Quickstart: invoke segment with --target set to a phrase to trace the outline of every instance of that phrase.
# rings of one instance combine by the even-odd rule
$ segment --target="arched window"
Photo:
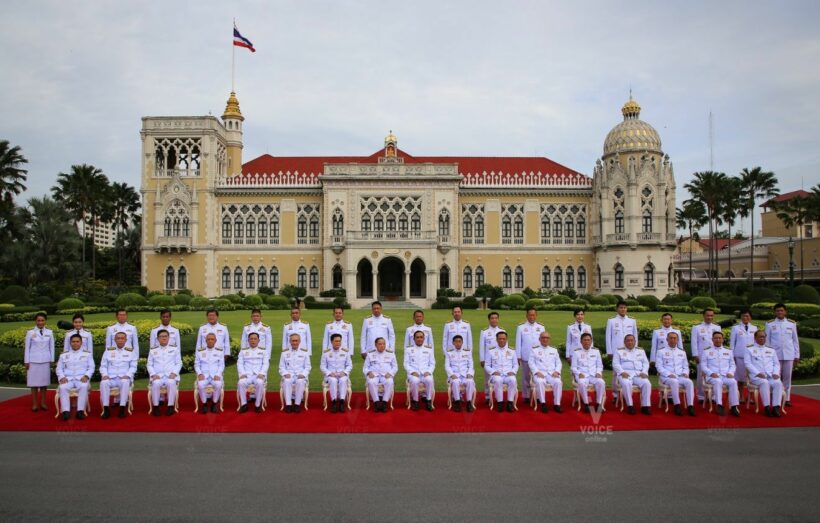
[[[441,209],[438,219],[439,236],[449,236],[450,230],[450,219],[449,212],[445,209]]]
[[[582,266],[578,268],[578,289],[584,291],[585,291],[587,286],[586,275],[586,269]]]
[[[553,237],[557,239],[562,237],[562,226],[561,222],[559,218],[556,218],[553,222]]]
[[[332,272],[332,288],[339,289],[343,287],[343,272],[341,266],[337,264],[333,267]]]
[[[170,217],[166,217],[164,223],[164,235],[167,236],[171,236],[171,219]]]
[[[243,275],[242,269],[241,268],[237,266],[234,271],[234,289],[238,290],[242,289]]]
[[[255,243],[256,235],[256,224],[255,219],[251,218],[246,221],[246,232],[247,244],[251,244]]]
[[[515,270],[515,287],[518,289],[523,289],[524,285],[524,271],[521,266],[517,266]]]
[[[474,234],[476,243],[483,243],[484,233],[484,222],[483,217],[480,216],[475,219],[474,227],[475,226]]]
[[[261,266],[260,266],[258,270],[258,284],[259,288],[266,287],[267,287],[267,271],[265,267]]]
[[[297,226],[297,233],[298,243],[303,243],[301,244],[307,243],[307,217],[302,216],[298,219]]]
[[[653,232],[653,223],[652,210],[647,209],[642,212],[642,232],[649,233]]]
[[[270,230],[271,244],[278,244],[280,235],[280,224],[278,216],[271,218],[270,226],[271,224]]]
[[[623,211],[619,210],[615,212],[615,234],[623,234],[625,229],[624,228],[624,215]]]
[[[226,216],[222,221],[222,239],[223,243],[231,244],[231,222],[230,218]]]
[[[307,271],[304,266],[300,266],[297,273],[297,287],[307,288]]]
[[[222,273],[222,288],[225,289],[230,289],[230,282],[231,272],[230,270],[227,266],[223,268]]]
[[[472,277],[472,269],[467,265],[463,270],[463,289],[471,289],[473,284]]]
[[[178,289],[187,289],[187,269],[183,266],[178,269],[177,286]]]
[[[614,269],[615,276],[614,277],[614,287],[620,289],[624,288],[624,268],[619,262]]]
[[[542,278],[541,287],[547,289],[551,287],[551,269],[547,266],[542,267]]]
[[[582,240],[586,238],[586,224],[583,216],[576,221],[576,237]]]
[[[189,219],[187,216],[182,219],[182,236],[187,237],[191,236],[190,235],[190,230]]]
[[[371,222],[369,216],[367,216],[362,218],[362,231],[366,232],[370,231],[371,227]]]
[[[396,229],[396,220],[395,215],[391,214],[387,216],[386,224],[387,226],[387,231],[395,231]]]
[[[420,231],[421,226],[420,225],[420,216],[416,214],[414,214],[411,219],[411,231]]]
[[[258,220],[258,243],[267,243],[268,239],[268,220],[264,218]]]
[[[469,217],[464,217],[463,222],[462,235],[464,239],[472,239],[472,232],[473,226],[472,219]]]
[[[399,230],[404,232],[408,231],[408,219],[406,214],[401,214],[399,218]]]
[[[512,236],[512,223],[509,217],[505,216],[502,221],[502,238],[506,243],[510,243],[510,240]]]
[[[374,230],[377,231],[383,231],[384,229],[384,224],[383,217],[380,213],[375,216],[374,223]]]
[[[479,287],[485,284],[484,276],[484,270],[482,266],[477,266],[475,270],[475,283],[476,287]]]
[[[572,218],[568,217],[565,220],[565,237],[570,238],[572,238],[574,234],[574,226]]]
[[[568,266],[566,269],[566,287],[570,289],[574,289],[575,285],[575,275],[574,270],[572,266]]]
[[[180,236],[181,232],[181,222],[179,217],[175,217],[173,220],[173,236],[178,237]]]
[[[524,233],[524,226],[523,217],[517,216],[514,222],[514,237],[518,240],[523,239]]]
[[[310,244],[317,244],[319,237],[319,219],[317,216],[313,216],[310,221],[310,229],[309,233],[310,237]]]
[[[450,270],[447,265],[443,265],[440,270],[440,277],[439,288],[446,289],[450,288]]]
[[[241,244],[242,242],[244,226],[242,219],[236,218],[234,222],[234,236],[237,244]]]
[[[166,290],[170,290],[174,289],[174,285],[175,273],[174,268],[170,266],[166,268],[165,279],[165,286]]]
[[[270,271],[270,287],[274,290],[279,290],[279,272],[277,267],[273,266]]]
[[[249,266],[246,270],[246,289],[251,290],[256,289],[255,282],[255,270]]]
[[[344,233],[344,219],[343,215],[340,210],[337,209],[334,214],[332,222],[332,234],[335,236],[342,236]]]
[[[547,216],[542,216],[541,221],[541,235],[542,243],[548,243],[550,236],[550,218]]]
[[[316,266],[312,266],[310,270],[310,279],[309,281],[311,289],[318,289],[319,285],[319,271]]]
[[[560,266],[556,266],[554,270],[554,289],[563,289],[563,272]]]
[[[651,289],[655,287],[654,278],[655,269],[653,264],[647,263],[644,267],[644,289]]]
[[[512,288],[512,272],[509,266],[505,266],[503,270],[502,277],[502,287],[506,289]]]

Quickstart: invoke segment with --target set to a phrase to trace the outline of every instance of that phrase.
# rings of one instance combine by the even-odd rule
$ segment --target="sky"
[[[49,193],[58,173],[84,162],[100,168],[112,179],[139,187],[141,116],[221,115],[231,88],[232,19],[258,52],[236,48],[236,89],[244,117],[244,161],[265,155],[369,155],[380,148],[389,129],[397,134],[400,148],[414,155],[544,156],[590,176],[608,131],[622,119],[620,109],[631,93],[643,108],[641,118],[655,127],[675,168],[679,205],[688,195],[683,187],[694,172],[712,168],[735,176],[743,167],[761,166],[776,173],[783,193],[820,182],[820,2],[476,1],[195,1],[6,1],[0,25],[0,115],[0,138],[20,146],[29,161],[28,189],[22,198]],[[713,114],[713,138],[710,157],[709,112]]]

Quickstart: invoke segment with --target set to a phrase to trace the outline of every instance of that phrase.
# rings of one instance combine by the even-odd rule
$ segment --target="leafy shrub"
[[[229,294],[221,296],[221,299],[223,299],[227,300],[232,303],[237,304],[242,304],[243,302],[243,297],[237,294]]]
[[[462,300],[461,305],[463,309],[476,309],[479,307],[479,303],[477,299],[473,296],[467,296]]]
[[[264,301],[262,296],[258,295],[249,295],[244,298],[244,305],[252,307],[258,307],[262,305]]]
[[[802,303],[816,304],[820,304],[820,293],[813,287],[805,283],[794,288],[794,301]]]
[[[813,345],[809,343],[804,341],[799,341],[799,351],[800,359],[804,359],[814,357],[815,353]]]
[[[347,302],[346,298],[342,296],[337,296],[339,297],[334,298],[332,302],[333,302],[334,306],[340,306],[344,308],[349,308],[349,304]]]
[[[526,300],[524,296],[520,294],[512,294],[505,297],[504,300],[504,304],[508,306],[511,309],[523,309],[526,303]]]
[[[490,284],[484,284],[475,288],[474,296],[480,298],[487,297],[489,301],[493,301],[499,298],[504,296],[504,292],[502,288],[497,286],[494,286]]]
[[[603,294],[599,295],[605,297],[610,305],[616,305],[619,300],[618,296],[611,294]]]
[[[820,318],[816,317],[803,320],[799,322],[798,329],[799,335],[803,337],[816,338],[820,338]]]
[[[7,303],[11,303],[15,305],[28,305],[30,302],[30,296],[28,292],[24,287],[17,285],[10,285],[0,292],[0,302]]]
[[[631,298],[627,298],[625,301],[626,305],[629,307],[639,306],[640,304],[637,299]]]
[[[85,305],[82,300],[75,298],[66,298],[57,303],[57,309],[61,311],[68,309],[79,309],[84,307]]]
[[[803,303],[795,303],[787,302],[786,305],[788,313],[788,317],[794,320],[804,320],[811,317],[820,316],[820,305]],[[754,317],[764,319],[772,318],[774,303],[768,302],[755,303],[751,308]]]
[[[189,305],[193,297],[190,293],[184,293],[180,292],[174,296],[174,303],[177,305]]]
[[[556,294],[549,299],[549,303],[559,305],[568,304],[572,301],[570,297],[563,294]]]
[[[136,305],[145,305],[148,303],[145,297],[139,294],[135,293],[126,293],[119,295],[115,301],[115,305],[118,307],[126,307]]]
[[[0,303],[0,313],[12,310],[15,308],[15,305],[10,303]]]
[[[577,297],[577,293],[574,289],[570,288],[566,288],[562,290],[557,294],[569,297],[571,301]]]
[[[150,297],[148,301],[150,305],[157,307],[169,307],[175,305],[175,300],[174,296],[169,295],[165,294],[159,294]]]
[[[231,310],[233,303],[228,299],[223,298],[219,298],[214,300],[212,304],[213,307],[218,310]]]
[[[319,297],[334,297],[332,298],[341,297],[346,297],[346,290],[343,288],[336,289],[331,289],[319,292]]]
[[[273,289],[270,287],[265,286],[263,287],[259,287],[257,292],[260,294],[267,295],[271,295],[275,293]]]
[[[314,296],[308,295],[303,300],[305,304],[311,304],[316,303],[316,299]]]
[[[708,308],[716,308],[717,304],[713,298],[706,296],[698,296],[690,300],[689,305],[698,311]]]
[[[265,304],[269,306],[271,309],[275,309],[282,310],[290,308],[291,301],[288,297],[279,295],[269,295],[264,298]]]
[[[525,303],[524,308],[528,309],[532,307],[538,309],[545,304],[545,300],[538,298],[531,298],[533,299],[528,299]]]
[[[437,291],[437,298],[442,296],[450,298],[453,297],[460,297],[461,293],[450,288],[438,288]]]
[[[580,298],[573,300],[571,303],[574,305],[576,305],[581,308],[585,308],[589,306],[590,302],[585,299]]]
[[[298,297],[304,297],[307,293],[305,287],[297,287],[290,284],[285,284],[280,291],[280,295],[284,296],[291,299]]]
[[[211,305],[211,301],[207,298],[201,296],[197,296],[192,298],[188,304],[189,308],[197,310],[201,310],[209,308]]]
[[[643,295],[637,297],[638,304],[646,307],[652,310],[656,310],[660,304],[660,300],[653,295]]]
[[[793,373],[793,378],[803,378],[814,377],[820,374],[820,355],[803,359],[801,358],[800,362],[794,366]]]
[[[591,296],[590,301],[589,299],[591,305],[610,305],[610,302],[606,295],[596,295],[595,296]]]
[[[754,304],[764,302],[770,302],[774,303],[780,301],[780,295],[768,286],[757,286],[751,291],[750,291],[747,297],[747,303]]]

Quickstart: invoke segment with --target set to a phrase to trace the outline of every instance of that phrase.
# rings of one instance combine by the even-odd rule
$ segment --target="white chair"
[[[369,410],[371,402],[369,392],[369,386],[365,385],[366,401],[366,410]],[[378,391],[380,396],[384,394],[384,385],[380,383],[378,386]],[[392,394],[390,400],[389,405],[391,410],[394,410],[393,403],[393,398],[395,394]]]
[[[195,378],[193,387],[194,407],[194,414],[199,410],[199,393],[197,381]],[[223,387],[221,394],[220,393],[219,408],[220,412],[224,412],[224,395],[225,397],[224,382]],[[206,396],[212,398],[215,390],[213,385],[209,383],[205,388]]]
[[[305,388],[303,398],[303,404],[305,411],[308,411],[309,386],[309,382],[307,378],[306,378]],[[280,387],[279,391],[280,397],[280,405],[281,403],[280,411],[284,411],[285,407],[284,390],[282,382],[280,380]]]
[[[759,387],[749,380],[745,382],[747,392],[746,405],[746,409],[750,411],[750,405],[753,400],[755,406],[755,413],[759,413],[759,405],[760,401],[759,394]],[[786,414],[785,406],[786,400],[785,388],[784,391],[781,395],[780,409],[782,414]],[[754,397],[752,400],[752,394]]]
[[[471,397],[468,401],[472,406],[474,410],[476,406],[477,388],[475,386]],[[448,401],[448,410],[452,410],[452,403],[453,405],[451,390],[448,383],[447,393]],[[459,396],[464,395],[466,398],[466,384],[460,382],[459,391]]]
[[[323,410],[327,411],[329,403],[329,398],[330,390],[326,380],[322,379],[322,386]],[[351,410],[352,388],[350,380],[349,378],[347,381],[347,388],[345,398],[347,405],[347,409]]]
[[[76,387],[69,390],[69,401],[70,403],[69,408],[76,408],[76,402],[79,395],[79,391]],[[60,408],[59,385],[55,392],[55,399],[54,401],[56,414],[55,415],[55,420],[61,415]],[[91,412],[90,405],[90,401],[86,400],[86,404],[84,412],[87,417]],[[89,387],[89,395],[90,393],[90,385]]]
[[[489,408],[492,410],[494,406],[494,390],[490,381],[489,402]],[[516,411],[518,411],[518,405],[517,407],[518,398],[518,394],[517,390],[514,399],[512,400],[514,409]],[[508,387],[505,382],[502,386],[502,391],[503,397],[507,397]]]
[[[530,402],[530,406],[534,409],[532,410],[537,410],[537,400],[535,392],[536,388],[535,387],[535,377],[531,375],[530,384],[530,389],[531,393]],[[553,392],[553,388],[551,384],[547,382],[545,385],[545,392]]]
[[[411,407],[411,402],[410,383],[408,378],[405,383],[406,395],[406,408],[409,410]],[[419,398],[426,397],[426,386],[424,382],[419,382]],[[433,391],[433,397],[430,401],[433,405],[433,409],[435,409],[434,403],[435,395],[435,391]]]
[[[111,403],[111,400],[115,400],[119,401],[120,393],[120,387],[110,387],[109,403]],[[130,416],[133,412],[133,382],[131,387],[129,389],[129,394],[127,407],[127,411]],[[103,400],[102,392],[100,389],[100,399],[101,409],[104,408],[102,399]],[[101,412],[101,416],[105,413]]]
[[[147,389],[148,410],[149,414],[152,413],[153,408],[152,393],[152,389],[150,381],[149,381]],[[160,389],[160,404],[164,399],[167,401],[168,390],[166,385],[162,385]],[[174,409],[175,413],[179,413],[179,387],[177,386],[176,392],[176,396],[174,405]]]
[[[669,412],[669,397],[672,393],[672,389],[670,385],[664,384],[659,381],[660,388],[659,395],[659,399],[657,408],[660,409],[663,403],[665,405],[665,412]],[[682,386],[678,386],[678,393],[681,399],[680,404],[685,406],[685,388]]]
[[[714,398],[714,389],[712,384],[708,382],[706,374],[702,374],[701,379],[702,387],[704,394],[704,399],[701,406],[705,408],[706,401],[709,403],[709,407],[708,412],[712,412],[715,403]],[[721,391],[719,393],[722,395],[725,391],[728,395],[728,384],[723,383],[721,387]]]
[[[577,410],[580,411],[582,406],[580,395],[578,391],[578,383],[573,375],[572,383],[573,391],[574,391],[572,403],[570,408],[574,408],[577,403]],[[600,404],[602,411],[606,411],[604,404],[605,402],[606,394],[604,393],[604,398],[595,398]],[[588,383],[586,389],[587,387],[588,398],[590,393],[595,393],[595,388],[593,384]]]
[[[620,385],[620,379],[616,378],[614,381],[614,385],[615,389],[614,392],[616,396],[616,408],[620,407],[621,413],[624,409],[625,405],[625,396],[623,391]],[[633,384],[631,387],[631,391],[630,394],[634,394],[636,392],[640,392],[640,388]]]
[[[248,400],[255,399],[257,392],[255,382],[248,385],[246,391]],[[266,380],[263,384],[263,388],[259,392],[262,396],[261,408],[263,412],[265,411],[267,406],[266,391]],[[238,387],[236,392],[237,398],[237,413],[241,408],[241,404],[240,395]]]

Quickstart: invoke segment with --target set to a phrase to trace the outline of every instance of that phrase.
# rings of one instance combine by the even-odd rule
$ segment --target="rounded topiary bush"
[[[79,309],[84,307],[85,305],[83,301],[79,299],[75,298],[66,298],[57,303],[57,310],[62,310]]]
[[[264,298],[264,303],[273,309],[279,309],[281,310],[290,308],[290,299],[284,296],[278,295],[269,295]]]
[[[146,305],[147,301],[145,297],[139,294],[135,293],[125,293],[119,295],[115,301],[115,306],[120,307]]]
[[[240,295],[236,294],[228,294],[222,296],[221,299],[223,299],[227,300],[232,303],[238,304],[242,304],[243,300],[243,299]]]
[[[559,294],[555,294],[557,295],[552,296],[549,301],[551,304],[555,304],[560,305],[571,303],[571,298],[565,295]]]
[[[208,309],[211,305],[211,301],[207,298],[201,296],[197,296],[192,298],[188,304],[189,308],[200,309]]]
[[[250,295],[245,297],[244,302],[246,306],[254,307],[258,307],[263,304],[263,300],[262,296],[258,295]]]
[[[656,297],[652,295],[644,295],[636,297],[639,304],[648,308],[653,311],[657,310],[657,309],[660,304],[660,300]]]
[[[715,308],[717,305],[714,299],[710,297],[706,296],[700,296],[690,299],[689,305],[697,311],[701,311],[707,308]]]
[[[177,305],[189,305],[193,297],[190,293],[184,293],[183,294],[181,290],[180,293],[174,296],[174,303]]]
[[[232,307],[232,302],[229,300],[224,298],[221,298],[214,300],[212,304],[215,309],[220,310]]]
[[[529,309],[529,308],[533,307],[537,309],[545,304],[544,300],[539,298],[532,298],[534,299],[530,299],[525,302],[525,308]]]
[[[175,305],[175,299],[173,296],[164,294],[158,294],[150,297],[149,300],[149,305],[157,307],[169,307]]]
[[[591,296],[590,300],[590,304],[600,306],[605,306],[610,305],[610,301],[606,295],[597,295],[595,296]]]
[[[778,302],[781,298],[779,294],[769,287],[757,286],[749,292],[746,300],[748,304],[752,304],[764,302]]]
[[[0,302],[7,303],[11,303],[18,306],[23,305],[28,305],[30,302],[30,296],[28,292],[24,287],[17,285],[10,285],[0,292]]]
[[[800,303],[820,304],[820,294],[812,285],[802,284],[794,288],[794,301]]]
[[[604,296],[608,301],[608,304],[613,305],[617,304],[618,300],[619,302],[619,297],[615,295],[611,294],[603,294],[600,296]]]
[[[632,307],[640,305],[640,304],[637,299],[629,298],[628,297],[625,301],[626,305],[630,307]]]

